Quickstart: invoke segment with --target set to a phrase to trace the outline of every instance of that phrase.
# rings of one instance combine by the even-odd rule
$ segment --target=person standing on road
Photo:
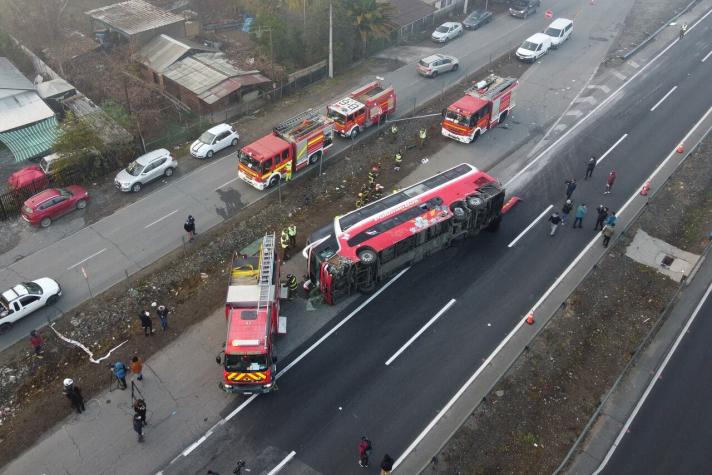
[[[144,331],[144,335],[147,337],[153,335],[152,320],[150,316],[150,312],[143,310],[139,315],[140,320]]]
[[[585,179],[586,180],[592,176],[594,170],[596,165],[596,158],[593,156],[591,156],[587,164],[585,176],[584,180]]]
[[[686,34],[687,30],[688,27],[686,23],[683,23],[681,27],[679,35],[679,39],[682,40]]]
[[[566,181],[566,200],[570,199],[577,186],[577,184],[575,178]]]
[[[143,363],[142,359],[137,356],[133,356],[132,361],[130,367],[132,373],[137,375],[137,381],[143,381],[142,367],[143,369]]]
[[[555,213],[552,213],[548,220],[550,224],[550,236],[553,236],[561,223],[561,218],[557,212],[553,212]]]
[[[133,417],[133,427],[134,431],[138,434],[138,442],[140,443],[144,442],[144,438],[143,429],[144,425],[143,421],[141,417],[137,412]]]
[[[141,418],[143,425],[147,425],[147,415],[146,417],[147,409],[147,405],[143,399],[136,399],[133,405],[134,410],[136,415],[137,415]]]
[[[369,456],[372,448],[370,440],[366,436],[362,436],[360,441],[358,445],[359,455],[359,465],[364,468],[368,467],[369,463]]]
[[[44,358],[40,355],[43,351],[44,340],[40,334],[37,330],[32,330],[30,333],[30,342],[34,350],[35,355],[39,358]]]
[[[602,230],[603,240],[603,246],[607,248],[610,241],[610,240],[614,233],[614,227],[609,225],[605,225]]]
[[[566,200],[566,201],[562,208],[561,213],[561,225],[565,225],[566,224],[566,220],[568,217],[573,207],[571,200]]]
[[[586,205],[587,204],[583,203],[578,206],[576,210],[574,222],[573,224],[573,228],[582,228],[582,221],[586,215],[587,209]]]
[[[608,216],[608,208],[601,203],[596,209],[597,214],[597,218],[594,230],[602,229],[604,225],[605,221]]]
[[[604,194],[610,194],[611,192],[617,176],[617,174],[615,170],[611,170],[611,171],[608,176],[607,181],[606,190],[605,188]]]
[[[393,468],[394,461],[392,457],[391,458],[389,454],[385,454],[381,462],[380,470],[381,469],[380,475],[390,475]]]
[[[184,230],[186,231],[188,235],[189,241],[193,241],[196,234],[195,229],[195,221],[192,215],[189,215],[185,223],[184,224]]]
[[[615,227],[617,220],[616,212],[614,211],[612,211],[610,215],[607,218],[605,224],[611,226],[611,227]]]
[[[84,400],[79,387],[74,385],[73,379],[67,378],[63,382],[63,391],[66,397],[70,400],[71,406],[73,408],[80,414],[85,410]]]
[[[161,327],[164,332],[167,330],[168,326],[168,311],[167,307],[163,305],[159,305],[157,308],[156,312],[159,318]]]
[[[127,386],[126,380],[125,378],[127,373],[127,369],[125,365],[120,361],[116,361],[112,367],[112,372],[118,381],[120,389],[125,390]]]

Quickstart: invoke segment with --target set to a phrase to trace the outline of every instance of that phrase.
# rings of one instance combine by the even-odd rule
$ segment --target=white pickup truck
[[[0,295],[0,334],[10,329],[15,322],[44,306],[54,304],[62,294],[61,286],[54,280],[49,278],[41,278],[33,281],[21,283],[6,291]]]

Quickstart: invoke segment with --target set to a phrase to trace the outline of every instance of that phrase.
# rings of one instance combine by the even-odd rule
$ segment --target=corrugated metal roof
[[[14,155],[16,162],[21,162],[31,158],[41,156],[50,151],[56,139],[58,131],[58,126],[55,116],[28,126],[9,131],[0,132],[0,139]]]
[[[394,8],[394,13],[390,19],[401,28],[407,26],[432,14],[436,11],[435,7],[427,4],[420,0],[387,0]]]
[[[185,21],[184,18],[171,12],[158,8],[151,4],[143,0],[130,0],[110,5],[85,12],[89,16],[94,19],[102,22],[117,30],[129,35],[151,30],[172,24]]]
[[[163,73],[166,69],[184,56],[192,51],[201,51],[214,52],[215,50],[184,39],[179,40],[164,34],[161,34],[152,40],[137,53],[134,57],[135,60],[144,64],[157,73]]]
[[[5,57],[0,57],[0,98],[11,96],[27,90],[34,90],[33,84]]]
[[[36,88],[39,95],[43,99],[56,97],[58,96],[62,96],[73,91],[76,93],[75,88],[65,80],[60,78],[56,78],[38,84]]]
[[[0,132],[2,132],[22,127],[54,116],[54,112],[45,103],[34,90],[22,92],[13,96],[5,97],[0,99]]]
[[[99,136],[105,144],[129,143],[133,138],[132,135],[109,116],[99,107],[94,104],[89,98],[80,94],[63,101],[63,105],[73,112],[75,116],[86,120]]]

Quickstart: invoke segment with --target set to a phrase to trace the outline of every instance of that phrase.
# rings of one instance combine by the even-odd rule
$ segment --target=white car
[[[54,280],[50,278],[41,278],[33,281],[21,283],[6,291],[0,295],[0,333],[7,331],[15,322],[46,305],[51,305],[57,302],[62,293],[60,285]]]
[[[444,43],[448,41],[456,38],[462,35],[464,31],[462,24],[458,22],[446,22],[441,25],[432,33],[431,38],[434,42]]]
[[[173,173],[178,164],[167,149],[159,149],[140,156],[132,162],[123,170],[118,173],[115,179],[115,185],[118,190],[125,192],[139,192],[143,185],[164,176],[169,178]]]
[[[212,158],[214,154],[229,146],[235,147],[238,143],[239,139],[239,134],[228,124],[219,124],[204,132],[197,140],[193,142],[190,148],[191,155],[196,158]]]
[[[534,62],[546,54],[547,54],[552,45],[551,37],[543,33],[536,33],[523,42],[522,46],[518,48],[515,54],[521,61],[528,62]]]

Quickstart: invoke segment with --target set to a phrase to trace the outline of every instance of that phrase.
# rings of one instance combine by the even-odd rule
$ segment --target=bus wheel
[[[454,216],[454,220],[461,221],[467,218],[467,212],[464,203],[460,201],[451,204],[450,208]]]
[[[362,249],[357,254],[362,264],[366,266],[370,266],[375,264],[378,258],[376,252],[370,249]]]
[[[472,194],[474,195],[469,195],[466,199],[466,203],[468,207],[473,210],[478,210],[484,208],[485,202],[483,198],[477,194]]]

